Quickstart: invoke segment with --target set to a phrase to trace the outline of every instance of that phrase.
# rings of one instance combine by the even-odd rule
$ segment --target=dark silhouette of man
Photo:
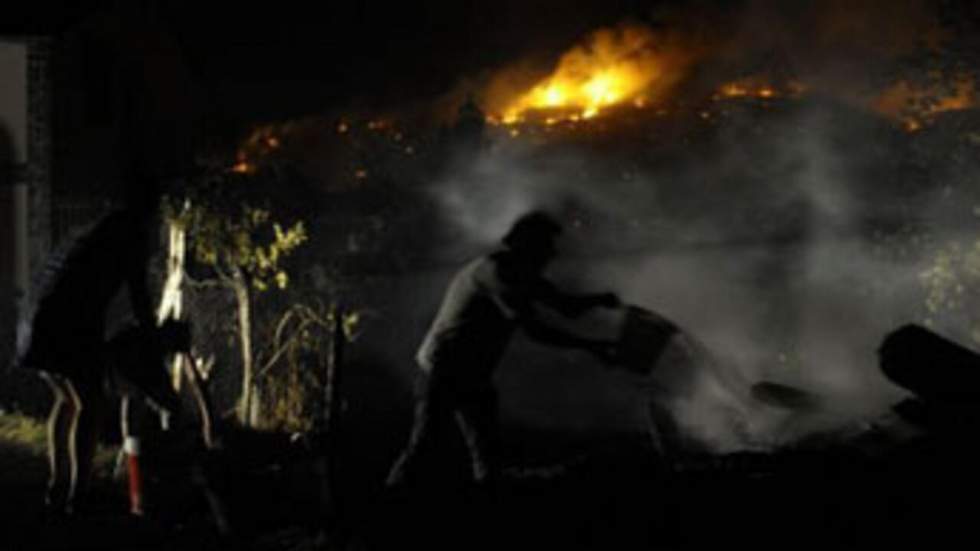
[[[541,274],[556,254],[556,239],[561,231],[559,223],[544,212],[533,212],[520,218],[503,238],[503,249],[469,262],[455,275],[416,357],[420,372],[417,383],[414,423],[407,447],[390,471],[387,483],[391,487],[418,480],[423,465],[448,433],[457,430],[462,433],[472,462],[472,477],[477,483],[491,484],[498,471],[497,398],[491,379],[515,330],[520,328],[535,341],[553,346],[583,349],[606,361],[613,361],[616,348],[612,342],[582,338],[551,327],[540,320],[535,309],[540,304],[571,318],[596,307],[617,307],[620,301],[614,294],[572,295],[561,292]]]
[[[136,398],[157,413],[175,414],[180,408],[179,397],[173,388],[170,376],[165,366],[166,361],[172,354],[191,354],[191,328],[188,322],[168,319],[158,326],[149,326],[133,324],[115,334],[106,344],[102,355],[109,380],[109,388],[115,396]]]
[[[22,318],[18,339],[17,367],[37,370],[54,393],[54,401],[49,419],[48,445],[50,473],[46,503],[53,511],[71,512],[78,497],[86,492],[100,428],[106,412],[107,357],[105,344],[106,318],[110,302],[123,288],[127,288],[133,313],[140,328],[151,332],[155,324],[147,282],[147,265],[154,249],[156,202],[146,201],[106,215],[76,239],[49,256],[39,280],[33,306]]]

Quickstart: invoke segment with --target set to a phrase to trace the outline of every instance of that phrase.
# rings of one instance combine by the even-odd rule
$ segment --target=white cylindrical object
[[[140,455],[140,443],[138,438],[133,436],[128,436],[124,438],[123,447],[124,450],[127,455],[136,456]]]

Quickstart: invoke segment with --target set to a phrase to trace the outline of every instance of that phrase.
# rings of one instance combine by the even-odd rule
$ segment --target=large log
[[[962,403],[975,403],[980,405],[980,355],[971,350],[920,326],[909,324],[888,334],[879,348],[880,367],[887,378],[925,400],[933,402]]]

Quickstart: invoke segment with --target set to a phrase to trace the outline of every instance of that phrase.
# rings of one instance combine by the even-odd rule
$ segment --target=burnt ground
[[[732,545],[760,548],[867,548],[880,545],[936,544],[975,540],[971,509],[962,502],[976,490],[978,478],[971,472],[977,454],[924,439],[875,460],[844,447],[765,454],[689,457],[674,466],[652,463],[639,445],[627,454],[628,445],[610,446],[555,478],[510,480],[493,507],[472,500],[470,506],[456,509],[448,501],[443,509],[427,502],[405,515],[429,519],[409,525],[434,529],[440,517],[459,530],[444,534],[450,543],[476,540],[477,547],[486,549],[517,546],[542,549],[701,549]],[[405,532],[399,530],[384,548],[395,548]]]
[[[39,503],[45,474],[42,457],[12,448],[2,450],[4,498],[0,510],[7,528],[1,549],[401,549],[435,545],[469,549],[525,548],[546,549],[699,549],[732,544],[756,548],[838,548],[917,544],[935,547],[975,539],[973,504],[980,477],[974,473],[980,454],[953,435],[917,439],[874,459],[842,444],[807,450],[684,457],[671,464],[659,460],[641,437],[621,435],[569,439],[567,435],[511,431],[510,451],[522,464],[511,466],[495,497],[459,483],[458,470],[447,464],[439,471],[441,483],[380,495],[382,469],[389,458],[364,454],[363,446],[348,446],[339,463],[339,516],[327,538],[317,537],[327,518],[319,504],[316,469],[307,448],[283,435],[240,432],[226,433],[224,450],[205,456],[185,442],[166,442],[172,453],[147,450],[144,467],[156,474],[148,488],[149,515],[142,519],[128,516],[123,484],[102,469],[94,505],[74,518],[45,518]],[[221,538],[199,486],[192,481],[204,479],[223,498],[236,534]],[[535,449],[551,449],[547,463],[534,463]]]

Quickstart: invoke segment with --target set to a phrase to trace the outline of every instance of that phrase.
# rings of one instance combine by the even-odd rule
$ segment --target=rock
[[[980,356],[975,352],[918,325],[906,325],[887,335],[879,349],[879,359],[881,370],[888,379],[929,402],[969,404],[980,406]]]

